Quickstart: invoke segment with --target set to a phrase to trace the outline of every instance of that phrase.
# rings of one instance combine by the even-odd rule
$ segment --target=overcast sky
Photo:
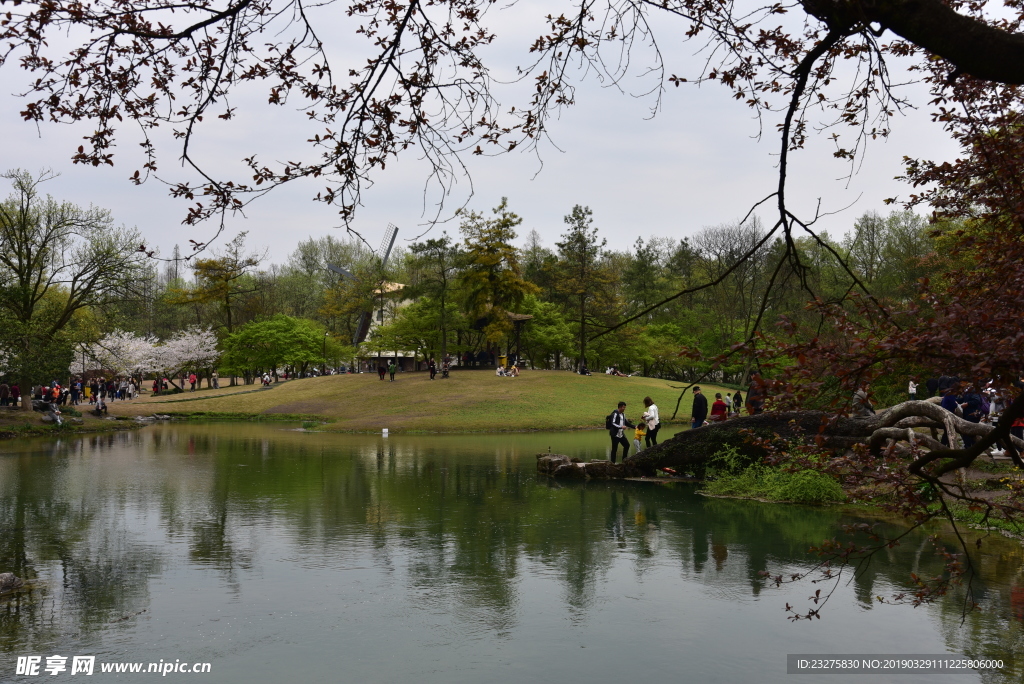
[[[639,236],[685,237],[704,227],[738,220],[753,203],[775,190],[778,146],[774,120],[768,120],[762,138],[751,112],[720,85],[670,87],[655,118],[649,116],[653,100],[635,97],[604,87],[592,77],[581,82],[576,104],[551,123],[549,131],[558,148],[546,144],[541,150],[543,167],[530,152],[468,160],[475,193],[468,206],[487,211],[507,195],[511,208],[524,218],[520,237],[535,228],[550,248],[564,229],[563,218],[575,204],[588,205],[610,248],[628,249]],[[49,166],[63,175],[46,188],[54,197],[111,209],[117,221],[138,227],[149,244],[168,256],[175,244],[207,240],[214,228],[182,226],[187,203],[167,197],[166,187],[154,181],[137,187],[126,180],[141,163],[133,156],[138,140],[126,124],[114,168],[72,166],[70,158],[91,126],[28,125],[18,114],[24,102],[8,94],[23,89],[25,74],[6,67],[0,71],[0,124],[4,132],[0,167],[36,170]],[[894,119],[891,139],[872,142],[855,177],[847,182],[848,163],[832,158],[833,145],[823,135],[811,138],[810,146],[792,157],[789,190],[792,206],[810,218],[820,198],[822,212],[844,211],[819,221],[819,227],[841,236],[864,211],[887,211],[883,198],[908,196],[910,187],[893,179],[902,172],[902,156],[953,159],[956,148],[922,110]],[[263,95],[242,98],[242,116],[228,124],[217,122],[201,130],[197,144],[206,163],[225,170],[256,151],[265,159],[293,159],[306,152],[309,130],[296,110],[262,105]],[[281,264],[298,241],[309,236],[341,235],[334,209],[311,200],[324,184],[304,181],[274,191],[229,221],[226,239],[243,230],[249,231],[249,245],[269,248],[271,260]],[[400,242],[423,232],[434,211],[423,206],[426,168],[411,155],[377,175],[353,224],[375,246],[389,222],[400,227]],[[535,17],[544,15],[535,3],[520,6],[501,18],[502,39],[493,49],[495,64],[509,74],[536,33]],[[681,33],[668,29],[660,37],[669,73],[692,74],[702,61],[693,46],[680,44]],[[177,152],[168,142],[161,149],[161,173],[175,178]],[[471,189],[465,178],[455,188],[449,207],[456,208]],[[648,87],[642,78],[629,78],[625,85],[639,93]],[[770,209],[760,214],[770,222]]]

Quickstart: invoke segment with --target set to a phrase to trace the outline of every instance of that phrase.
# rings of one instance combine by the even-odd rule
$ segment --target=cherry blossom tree
[[[157,338],[150,336],[140,336],[130,332],[116,330],[109,333],[96,343],[87,347],[85,351],[86,359],[85,364],[88,368],[109,370],[119,375],[135,375],[147,373],[154,368],[154,360]],[[77,369],[74,361],[71,367],[72,373]]]
[[[168,378],[172,384],[175,377],[184,372],[201,372],[210,368],[219,357],[216,336],[210,328],[191,327],[180,331],[167,340],[153,348],[153,370]]]

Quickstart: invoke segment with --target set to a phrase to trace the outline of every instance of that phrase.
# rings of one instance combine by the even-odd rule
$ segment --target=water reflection
[[[687,673],[785,682],[785,652],[957,652],[1005,659],[1008,669],[981,681],[1019,681],[1022,667],[1014,655],[1022,644],[1022,547],[1004,540],[987,540],[974,590],[983,609],[961,622],[962,596],[919,610],[878,606],[874,598],[905,584],[910,570],[926,576],[942,571],[924,533],[877,557],[849,586],[843,585],[813,634],[783,620],[783,603],[804,601],[810,587],[767,588],[759,573],[797,571],[808,565],[807,547],[835,534],[845,519],[838,511],[702,498],[688,485],[664,486],[629,482],[561,484],[535,475],[534,454],[551,450],[587,458],[603,457],[604,434],[394,437],[321,435],[250,425],[166,425],[135,432],[68,440],[4,444],[0,462],[0,567],[30,580],[31,590],[0,601],[0,673],[13,655],[58,649],[152,657],[156,642],[221,659],[220,681],[274,681],[281,663],[295,661],[295,643],[306,649],[304,666],[324,675],[332,653],[342,652],[353,678],[479,681],[479,667],[507,666],[509,682],[547,672],[575,682],[638,672],[602,645],[630,642],[632,658],[643,658],[643,671],[679,677],[683,651]],[[582,663],[564,649],[595,648]]]

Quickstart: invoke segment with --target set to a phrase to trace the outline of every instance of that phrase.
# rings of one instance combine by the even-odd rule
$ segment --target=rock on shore
[[[0,573],[0,595],[19,588],[23,586],[23,581],[10,572],[3,573]]]
[[[537,454],[537,471],[560,479],[578,479],[582,480],[597,479],[621,479],[631,476],[630,468],[622,464],[615,464],[605,460],[594,460],[585,463],[578,459],[559,454]]]

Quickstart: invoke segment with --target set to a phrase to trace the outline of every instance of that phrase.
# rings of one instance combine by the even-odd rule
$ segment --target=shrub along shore
[[[682,389],[681,383],[652,378],[636,377],[627,378],[604,375],[582,376],[566,371],[523,371],[518,378],[498,377],[484,370],[454,370],[450,378],[430,380],[427,372],[398,373],[394,382],[379,380],[376,374],[335,375],[274,383],[264,390],[255,385],[154,397],[146,395],[130,402],[110,402],[110,415],[126,416],[164,414],[180,417],[259,419],[288,418],[323,422],[319,428],[334,431],[371,431],[476,432],[547,430],[604,429],[604,420],[620,400],[627,402],[626,416],[635,422],[644,411],[643,398],[649,395],[659,407],[662,424],[688,424],[693,393],[684,396],[676,421],[671,418]],[[706,384],[703,389],[712,399],[717,388]]]
[[[68,419],[63,425],[47,424],[42,422],[42,414],[37,412],[24,412],[19,410],[7,409],[0,412],[0,440],[33,437],[51,437],[82,434],[102,433],[133,429],[145,424],[134,421],[118,420],[107,420],[87,415],[82,416],[81,421]]]

